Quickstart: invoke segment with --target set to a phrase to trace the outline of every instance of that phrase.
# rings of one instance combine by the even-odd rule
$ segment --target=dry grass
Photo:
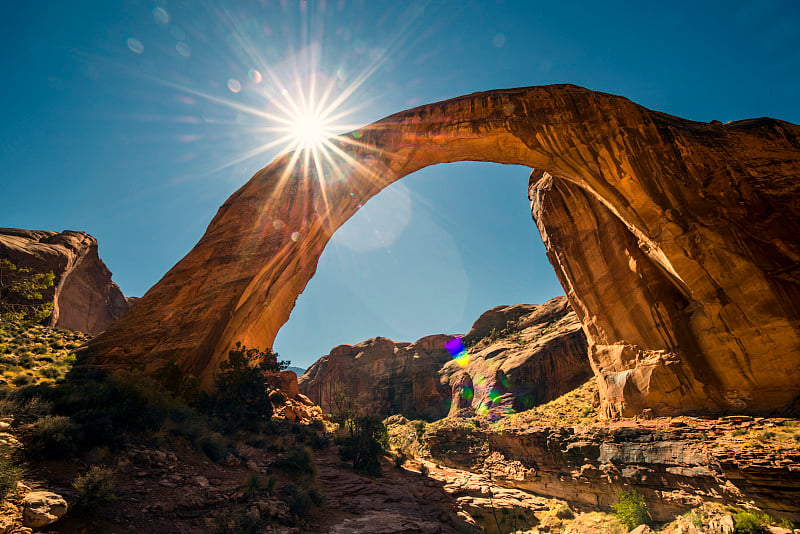
[[[593,377],[581,386],[549,402],[526,411],[511,415],[493,423],[492,429],[496,431],[534,426],[560,426],[596,423],[600,421],[600,415],[595,406],[598,390],[596,381]]]

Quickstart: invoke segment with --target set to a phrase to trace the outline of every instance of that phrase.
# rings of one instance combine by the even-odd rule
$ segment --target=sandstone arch
[[[533,167],[529,189],[532,211],[557,273],[587,332],[593,369],[600,379],[607,414],[631,414],[647,408],[659,414],[744,412],[763,413],[795,409],[800,386],[800,127],[773,119],[755,119],[726,124],[693,122],[646,109],[620,97],[566,85],[488,91],[400,112],[368,126],[339,143],[346,171],[337,176],[330,161],[319,167],[309,161],[286,173],[295,154],[284,154],[260,171],[225,202],[196,246],[121,319],[89,345],[86,353],[100,365],[156,371],[172,360],[210,385],[216,366],[236,340],[251,346],[269,346],[316,268],[318,258],[333,232],[365,202],[387,185],[427,165],[472,159]]]

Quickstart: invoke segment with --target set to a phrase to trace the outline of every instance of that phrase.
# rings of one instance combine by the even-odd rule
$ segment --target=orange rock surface
[[[627,415],[647,408],[658,414],[793,411],[800,385],[800,127],[774,119],[698,123],[643,108],[621,97],[565,85],[488,91],[423,106],[387,117],[335,142],[339,151],[317,166],[296,154],[284,154],[260,171],[224,203],[197,245],[118,322],[90,343],[88,354],[100,365],[156,371],[172,360],[210,387],[216,367],[237,340],[254,347],[269,347],[311,277],[329,237],[367,200],[398,179],[432,164],[470,160],[526,165],[534,169],[530,191],[533,213],[554,267],[587,334],[591,363],[598,378],[607,415]]]

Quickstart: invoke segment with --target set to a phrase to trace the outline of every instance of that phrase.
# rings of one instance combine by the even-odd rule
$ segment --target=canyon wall
[[[298,152],[279,156],[225,201],[198,244],[117,323],[92,341],[86,353],[90,361],[106,367],[155,372],[172,362],[200,378],[204,388],[211,388],[217,366],[237,340],[254,347],[269,347],[316,268],[317,262],[332,234],[369,199],[391,183],[428,165],[469,160],[525,165],[534,169],[530,190],[532,212],[562,285],[586,332],[591,363],[599,380],[604,409],[607,415],[702,413],[707,414],[797,412],[800,392],[800,150],[800,126],[765,118],[727,123],[699,123],[649,110],[624,98],[567,85],[487,91],[404,111],[330,141],[329,158],[313,159]]]

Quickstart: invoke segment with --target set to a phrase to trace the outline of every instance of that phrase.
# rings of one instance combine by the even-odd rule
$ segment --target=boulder
[[[23,514],[23,524],[27,527],[36,528],[45,526],[55,522],[64,516],[68,510],[67,504],[63,497],[55,493],[44,491],[35,491],[27,494],[22,500]]]

